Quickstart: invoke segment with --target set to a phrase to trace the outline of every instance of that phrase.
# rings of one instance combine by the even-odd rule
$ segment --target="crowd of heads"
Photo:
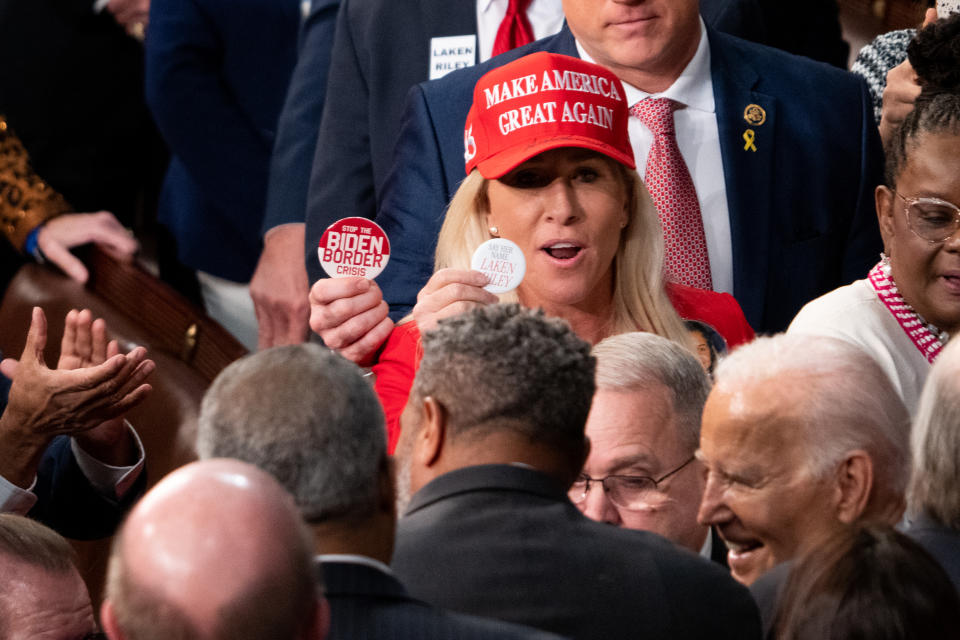
[[[416,362],[395,456],[388,455],[384,410],[366,374],[332,350],[313,344],[273,347],[241,359],[222,370],[201,401],[196,449],[201,460],[171,472],[135,504],[114,540],[100,620],[111,640],[323,638],[331,624],[317,554],[361,555],[378,566],[391,563],[398,523],[423,488],[463,468],[494,466],[537,472],[557,495],[562,521],[600,521],[621,529],[650,531],[689,551],[725,563],[733,579],[747,586],[788,569],[772,624],[777,639],[950,637],[960,632],[960,601],[950,563],[925,541],[897,531],[906,521],[960,535],[960,345],[948,344],[929,375],[914,419],[896,385],[873,357],[845,340],[786,333],[762,337],[728,352],[724,339],[706,322],[682,321],[666,292],[663,237],[654,202],[634,169],[632,149],[617,154],[590,144],[551,144],[499,168],[470,167],[446,213],[436,249],[436,269],[468,269],[476,247],[505,231],[529,238],[550,198],[567,218],[580,215],[577,189],[600,189],[596,278],[562,283],[583,290],[576,300],[566,300],[534,264],[519,292],[439,320],[416,335]],[[886,145],[886,184],[876,191],[877,214],[895,279],[916,311],[945,332],[960,329],[960,308],[925,284],[942,252],[957,252],[957,202],[917,195],[937,180],[957,195],[960,124],[960,15],[923,29],[908,49],[921,89],[912,110]],[[20,516],[0,515],[0,638],[42,637],[52,619],[76,638],[98,638],[93,608],[68,542],[43,526]],[[565,2],[571,31],[612,81],[669,76],[690,61],[698,37],[667,38],[700,27],[695,2],[676,3],[667,13],[668,25],[639,48],[626,46],[587,2]],[[563,315],[597,300],[610,312],[591,340]],[[587,164],[595,169],[585,184],[567,177]],[[132,377],[144,355],[140,350],[122,365]],[[594,65],[542,54],[552,65]],[[642,547],[653,537],[615,532]],[[124,394],[137,394],[141,378],[134,375]],[[544,183],[519,197],[528,179]],[[920,223],[952,231],[945,239]],[[721,571],[722,582],[747,593]],[[933,212],[953,217],[919,219]],[[595,568],[602,584],[606,567]]]

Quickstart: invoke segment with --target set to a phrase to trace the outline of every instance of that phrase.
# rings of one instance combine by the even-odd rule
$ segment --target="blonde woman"
[[[733,297],[663,282],[663,240],[654,205],[637,175],[627,132],[627,109],[620,80],[600,66],[565,56],[538,52],[492,71],[478,81],[465,131],[467,177],[450,203],[438,240],[434,275],[420,293],[411,316],[394,328],[375,368],[376,386],[387,415],[391,452],[399,434],[399,418],[416,370],[420,331],[430,329],[438,319],[484,304],[517,302],[566,320],[580,337],[592,343],[619,332],[644,330],[687,344],[689,340],[680,316],[705,321],[718,329],[732,346],[749,340],[754,335]],[[470,269],[471,256],[482,243],[494,237],[506,238],[521,247],[527,270],[517,290],[497,296],[485,290],[486,276]]]

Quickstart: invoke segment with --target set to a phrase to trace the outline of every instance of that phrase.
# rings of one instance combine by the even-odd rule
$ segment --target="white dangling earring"
[[[880,267],[886,277],[887,276],[889,278],[891,274],[891,269],[889,256],[888,256],[883,252],[881,252],[880,257]]]
[[[499,237],[499,231],[498,227],[494,226],[490,226],[488,229],[491,236],[496,237],[494,238]]]

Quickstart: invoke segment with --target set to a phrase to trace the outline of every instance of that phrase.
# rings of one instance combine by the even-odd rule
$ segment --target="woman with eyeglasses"
[[[803,307],[787,332],[826,335],[848,340],[870,353],[886,371],[913,415],[929,369],[950,337],[960,329],[960,146],[960,52],[956,46],[940,48],[915,107],[886,146],[887,162],[885,185],[878,186],[874,195],[885,252],[866,278],[829,293]]]

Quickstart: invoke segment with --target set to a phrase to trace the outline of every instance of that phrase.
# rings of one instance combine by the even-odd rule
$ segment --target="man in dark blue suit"
[[[629,95],[696,93],[700,102],[676,111],[677,139],[700,199],[715,288],[733,292],[753,327],[761,331],[783,330],[804,302],[866,273],[881,245],[873,211],[872,192],[882,175],[882,153],[863,84],[848,73],[701,27],[697,0],[634,2],[564,0],[568,28],[556,35],[487,63],[414,88],[410,94],[392,168],[381,195],[378,219],[391,238],[391,261],[378,281],[395,319],[408,311],[432,271],[432,255],[446,204],[463,178],[463,125],[476,80],[491,68],[537,50],[591,58],[621,76]],[[352,325],[336,346],[347,348],[383,320],[372,309],[369,293],[341,302],[336,313],[314,314],[313,326],[324,338],[343,327],[344,309],[355,316],[370,312]],[[640,168],[645,166],[650,134],[637,123],[630,136]],[[319,308],[327,302],[322,285],[312,291]],[[690,87],[695,62],[705,70]],[[699,114],[696,127],[685,126]]]
[[[309,13],[301,27],[297,61],[277,128],[277,134],[271,158],[265,210],[262,226],[263,249],[250,282],[250,292],[258,316],[258,348],[303,342],[308,335],[307,276],[301,253],[304,242],[304,219],[308,187],[320,120],[324,108],[329,67],[340,0],[311,0]]]
[[[292,264],[292,245],[306,243],[306,272],[310,282],[325,276],[315,255],[319,237],[328,225],[349,214],[374,218],[377,200],[390,167],[407,91],[416,84],[436,77],[430,70],[432,61],[443,60],[441,39],[454,37],[474,42],[473,51],[457,58],[457,65],[484,63],[495,34],[489,23],[481,30],[477,13],[492,14],[507,7],[506,0],[441,1],[342,0],[332,54],[329,50],[329,22],[312,17],[305,27],[305,37],[275,149],[264,234],[264,252],[250,289],[258,308],[262,344],[280,344],[304,339],[307,313],[297,308],[306,303],[306,281],[302,263]],[[719,30],[758,41],[765,37],[757,0],[705,0],[701,8],[706,23]],[[527,5],[527,15],[536,38],[558,32],[563,22],[560,0],[537,0]],[[328,16],[333,0],[313,0],[313,14]],[[283,128],[297,116],[296,135],[285,136]],[[330,82],[326,87],[318,81],[328,63]]]
[[[245,284],[250,280],[262,248],[260,235],[274,133],[296,58],[296,46],[301,10],[299,0],[152,0],[146,45],[146,99],[172,155],[159,204],[158,219],[175,235],[180,261],[199,272],[207,311],[250,348],[256,348],[256,320]],[[232,296],[220,304],[218,296]]]
[[[448,613],[411,597],[388,566],[393,552],[396,515],[392,465],[387,457],[383,412],[375,394],[357,367],[319,345],[295,345],[263,350],[230,366],[220,374],[205,396],[199,421],[197,450],[202,458],[236,458],[255,465],[272,474],[292,495],[314,534],[318,569],[331,610],[330,640],[363,639],[559,640],[553,635],[505,623]]]

